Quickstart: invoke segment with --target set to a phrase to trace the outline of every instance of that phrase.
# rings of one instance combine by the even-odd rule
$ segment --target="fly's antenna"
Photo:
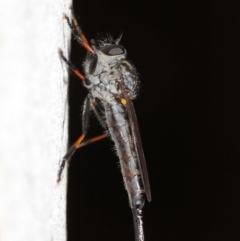
[[[117,44],[121,41],[123,34],[123,33],[122,31],[118,37],[114,42]]]
[[[77,21],[73,13],[73,17],[72,19],[73,25],[71,22],[68,16],[64,13],[62,18],[67,21],[67,23],[69,26],[72,32],[75,39],[89,52],[94,55],[95,55],[95,51],[94,50],[88,42],[80,27],[80,26]]]

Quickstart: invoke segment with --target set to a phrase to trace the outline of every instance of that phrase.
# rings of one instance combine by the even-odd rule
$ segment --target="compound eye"
[[[116,44],[111,44],[113,45],[109,45],[103,48],[102,51],[105,54],[111,56],[120,55],[125,53],[125,49],[121,46]]]

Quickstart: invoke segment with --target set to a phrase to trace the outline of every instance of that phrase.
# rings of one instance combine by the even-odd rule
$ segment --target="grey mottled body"
[[[122,54],[111,56],[106,56],[101,49],[113,43],[106,42],[102,42],[103,46],[99,49],[94,47],[94,49],[98,57],[96,65],[94,70],[91,70],[92,61],[94,61],[91,57],[87,59],[84,65],[85,69],[85,73],[90,83],[90,85],[86,87],[89,89],[91,97],[100,101],[104,109],[105,117],[109,133],[115,144],[116,149],[120,162],[121,170],[128,195],[131,208],[142,208],[144,204],[144,192],[145,192],[142,181],[141,173],[138,162],[136,152],[134,149],[133,137],[129,125],[129,118],[125,107],[121,100],[123,98],[127,95],[128,99],[133,99],[137,96],[138,84],[138,79],[135,68],[131,64],[130,62],[126,60],[126,50],[121,47],[116,45],[116,48],[121,48],[119,52],[123,51]]]
[[[82,127],[83,133],[71,147],[64,157],[60,166],[58,174],[58,181],[60,181],[62,172],[66,163],[71,157],[77,149],[84,145],[106,137],[106,135],[102,135],[86,142],[82,143],[87,134],[90,110],[94,111],[97,117],[115,144],[116,151],[120,161],[121,170],[123,177],[133,215],[135,231],[135,241],[144,241],[143,227],[142,222],[142,210],[145,200],[145,194],[149,202],[151,199],[151,194],[149,181],[137,120],[132,100],[136,98],[138,90],[138,78],[135,67],[126,58],[127,53],[123,46],[119,45],[120,37],[115,41],[109,36],[101,40],[93,41],[89,44],[75,18],[73,18],[73,25],[68,18],[64,13],[63,18],[67,20],[68,24],[77,40],[88,52],[87,58],[83,65],[84,69],[84,75],[70,62],[64,56],[61,50],[59,50],[60,56],[65,62],[83,82],[84,86],[90,91],[85,101],[82,116]]]

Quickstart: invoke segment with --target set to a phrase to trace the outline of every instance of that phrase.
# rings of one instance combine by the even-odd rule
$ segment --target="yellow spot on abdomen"
[[[124,106],[125,104],[126,106],[127,102],[125,98],[121,98],[121,102]]]

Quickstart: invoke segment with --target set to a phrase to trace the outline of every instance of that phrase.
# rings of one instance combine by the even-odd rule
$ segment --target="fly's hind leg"
[[[89,94],[85,99],[84,103],[82,117],[82,132],[83,132],[74,144],[72,145],[63,158],[59,168],[57,180],[57,182],[60,182],[61,180],[62,173],[66,164],[66,162],[69,162],[72,156],[78,148],[88,145],[101,140],[107,137],[109,135],[106,133],[100,135],[83,142],[87,134],[87,133],[89,122],[90,113],[91,109],[93,110],[97,118],[105,130],[107,130],[107,128],[105,124],[104,123],[103,119],[100,114],[98,109],[98,105],[94,98],[92,98]]]
[[[105,133],[103,134],[102,134],[93,138],[90,139],[83,142],[77,147],[78,149],[93,143],[101,140],[109,136],[107,135],[109,134]]]
[[[62,160],[58,171],[57,182],[60,182],[61,180],[62,173],[64,169],[66,162],[69,162],[72,156],[79,147],[83,141],[87,134],[88,124],[89,124],[90,110],[90,102],[88,97],[87,97],[84,102],[82,117],[82,133],[75,143],[72,145],[65,155]]]
[[[99,107],[97,102],[89,93],[88,97],[90,101],[91,108],[93,111],[99,122],[102,126],[105,129],[106,133],[100,135],[85,141],[78,146],[77,148],[81,148],[85,146],[101,140],[107,137],[108,137],[107,128],[106,124],[103,119],[103,118],[100,113]]]

